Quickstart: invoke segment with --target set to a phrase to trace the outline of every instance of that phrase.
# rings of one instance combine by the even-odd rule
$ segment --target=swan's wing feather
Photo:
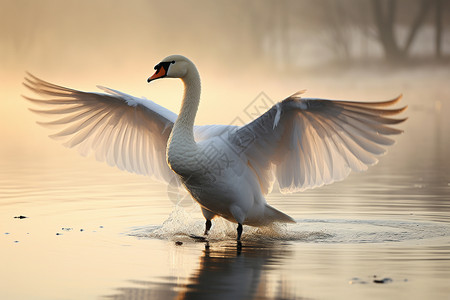
[[[294,95],[276,104],[264,114],[250,123],[237,129],[230,137],[231,142],[238,144],[242,141],[247,141],[244,153],[250,166],[254,169],[258,177],[263,193],[269,193],[276,179],[282,192],[293,192],[316,187],[343,179],[352,171],[362,171],[377,162],[377,156],[385,153],[385,146],[393,144],[394,140],[386,136],[403,132],[390,126],[401,122],[406,119],[397,119],[388,117],[401,113],[406,107],[398,109],[390,109],[384,108],[396,103],[400,98],[382,102],[356,102],[306,98],[302,99]]]
[[[172,182],[176,177],[172,170],[167,166],[165,154],[166,144],[177,115],[149,100],[135,97],[112,89],[101,87],[106,93],[96,93],[84,92],[59,86],[44,81],[28,73],[24,85],[34,92],[40,95],[44,99],[25,98],[40,107],[38,109],[32,108],[31,111],[47,117],[48,121],[37,123],[57,131],[50,137],[64,141],[64,146],[77,148],[81,154],[86,155],[93,151],[98,160],[105,161],[110,165],[135,173],[151,176],[157,179]]]

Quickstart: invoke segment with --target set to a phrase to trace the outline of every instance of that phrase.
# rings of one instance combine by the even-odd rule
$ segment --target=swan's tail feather
[[[294,219],[280,211],[267,204],[266,203],[265,209],[264,218],[271,223],[273,222],[290,223],[297,223]]]

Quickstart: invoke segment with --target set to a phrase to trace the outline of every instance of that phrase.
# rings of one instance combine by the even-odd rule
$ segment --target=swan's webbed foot
[[[212,224],[211,220],[208,220],[207,218],[205,225],[205,230],[204,235],[208,235],[210,228],[211,228]]]
[[[240,241],[243,229],[243,227],[241,223],[238,223],[237,232],[237,241],[241,242]]]

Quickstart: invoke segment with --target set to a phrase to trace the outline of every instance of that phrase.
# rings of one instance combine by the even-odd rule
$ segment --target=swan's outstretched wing
[[[55,85],[44,81],[30,74],[25,80],[24,85],[34,92],[47,99],[41,99],[25,98],[41,108],[29,110],[50,118],[50,121],[37,123],[58,131],[50,137],[57,139],[62,139],[67,147],[77,147],[81,154],[87,155],[90,151],[94,151],[97,159],[131,172],[148,175],[167,182],[172,182],[176,177],[174,172],[167,166],[165,153],[167,141],[177,115],[149,100],[138,98],[108,88],[100,87],[108,94],[84,92]]]
[[[393,119],[385,116],[396,115],[403,111],[406,107],[398,109],[387,109],[383,107],[395,104],[400,98],[382,102],[356,102],[301,98],[296,94],[273,106],[273,107],[253,122],[239,128],[228,136],[230,143],[240,149],[258,176],[262,191],[267,194],[271,189],[276,178],[282,192],[292,192],[316,187],[343,179],[352,171],[362,171],[377,162],[376,156],[385,153],[385,146],[395,143],[386,135],[399,134],[401,130],[390,127],[390,125],[400,123],[406,119]]]

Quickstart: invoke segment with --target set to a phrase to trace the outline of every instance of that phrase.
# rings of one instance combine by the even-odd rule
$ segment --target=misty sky
[[[278,57],[286,55],[304,64],[325,58],[331,52],[323,42],[327,33],[308,27],[311,19],[319,23],[322,19],[314,16],[314,12],[300,6],[291,14],[291,20],[302,32],[293,31],[286,37],[285,27],[276,1],[208,1],[204,0],[188,1],[121,1],[115,0],[69,1],[47,0],[40,1],[12,0],[0,0],[0,125],[0,135],[4,143],[1,151],[9,153],[30,152],[41,147],[47,149],[60,147],[46,137],[49,132],[35,124],[36,117],[26,109],[30,106],[20,95],[31,95],[21,84],[26,70],[53,83],[88,91],[96,91],[97,84],[111,87],[138,96],[144,96],[178,113],[183,85],[177,80],[161,80],[148,85],[146,79],[152,74],[154,65],[169,54],[181,54],[190,58],[198,66],[202,80],[202,100],[197,120],[197,124],[216,123],[228,124],[263,91],[276,102],[299,90],[308,89],[307,96],[363,100],[386,99],[398,95],[408,87],[407,79],[395,74],[397,81],[389,80],[390,74],[373,74],[374,81],[360,82],[358,73],[345,80],[342,71],[326,72],[318,67],[319,74],[314,75],[301,69],[292,74],[283,72]],[[279,47],[281,39],[296,40],[289,53]],[[273,54],[262,59],[261,55],[264,51]],[[32,146],[20,146],[24,141],[31,142]],[[388,87],[384,86],[386,82],[394,82]],[[262,39],[256,41],[257,32]]]

